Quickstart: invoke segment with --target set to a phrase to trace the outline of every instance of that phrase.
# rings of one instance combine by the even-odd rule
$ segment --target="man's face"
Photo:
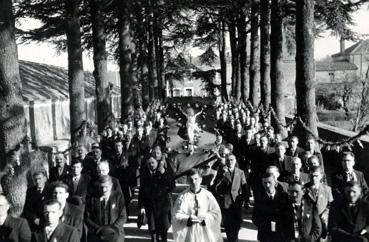
[[[113,132],[111,128],[108,128],[107,131],[107,136],[110,137],[112,136]]]
[[[251,139],[253,134],[252,129],[251,131],[250,129],[246,131],[246,137],[247,139]]]
[[[311,139],[307,141],[307,148],[310,150],[314,150],[315,148],[315,141],[312,139]]]
[[[292,138],[290,141],[290,146],[294,148],[295,149],[296,148],[298,144],[298,140],[296,138]]]
[[[239,123],[237,123],[236,128],[237,132],[241,132],[242,130],[242,125]]]
[[[310,159],[310,167],[316,167],[320,166],[320,162],[318,158],[313,157],[313,158]]]
[[[354,156],[353,158],[351,155],[347,155],[343,157],[342,162],[342,167],[345,172],[350,172],[352,171],[355,164]]]
[[[162,156],[162,153],[160,149],[154,149],[153,151],[153,155],[156,160],[161,160]]]
[[[226,159],[226,164],[229,169],[232,170],[235,168],[236,160],[235,156],[231,155],[232,156],[228,156]]]
[[[137,132],[138,136],[142,136],[143,134],[143,128],[141,127],[137,129]]]
[[[63,156],[64,155],[58,154],[55,158],[56,166],[62,168],[63,168],[65,164],[65,160]]]
[[[101,183],[100,186],[101,191],[103,196],[109,196],[111,192],[112,186],[111,182],[103,182],[105,183]]]
[[[65,189],[66,188],[60,187],[55,187],[54,190],[53,194],[54,198],[55,199],[59,202],[63,204],[65,203],[67,198],[68,198],[69,194]]]
[[[34,176],[34,181],[37,188],[42,188],[44,187],[47,180],[46,176],[45,176],[42,174],[38,174]]]
[[[94,148],[92,151],[94,159],[97,160],[101,159],[101,150],[98,148]]]
[[[297,184],[293,185],[292,184],[289,188],[289,192],[290,198],[293,203],[301,203],[302,198],[303,194],[302,186]]]
[[[48,205],[44,206],[44,208],[43,212],[46,224],[47,225],[55,225],[59,223],[59,220],[62,214],[62,212],[59,205],[57,204],[51,204],[53,205]]]
[[[6,216],[8,213],[8,209],[9,211],[10,206],[8,202],[4,197],[2,194],[0,197],[0,217]]]
[[[316,185],[320,184],[322,177],[322,175],[320,171],[316,171],[316,172],[311,173],[311,181],[312,181],[314,185]]]
[[[216,142],[218,143],[222,143],[223,139],[221,135],[217,135],[216,138]]]
[[[72,171],[74,176],[80,176],[82,171],[82,167],[81,163],[76,163],[72,165]]]
[[[109,166],[104,163],[100,163],[97,168],[97,171],[99,175],[108,175],[110,170],[109,171]]]
[[[274,137],[274,130],[272,129],[268,129],[268,131],[267,132],[269,137]]]
[[[188,178],[189,185],[191,190],[194,191],[198,191],[200,189],[201,185],[202,179],[198,174],[195,174],[189,177]]]
[[[276,152],[279,157],[283,157],[286,151],[286,149],[283,145],[279,145],[276,150]]]
[[[356,185],[352,187],[346,187],[345,189],[345,193],[347,201],[351,203],[356,203],[357,201],[361,196],[361,188],[357,185]]]
[[[154,158],[150,158],[147,163],[149,169],[152,171],[156,170],[158,165],[158,161]]]
[[[261,141],[261,145],[264,149],[267,148],[268,144],[268,140],[267,137],[262,137],[260,141]]]
[[[276,181],[274,177],[266,177],[268,178],[263,178],[262,180],[264,189],[265,189],[267,193],[272,194],[274,193],[276,186]]]
[[[294,171],[300,171],[300,170],[302,166],[301,160],[299,159],[293,159],[292,163],[292,167]]]
[[[128,129],[128,125],[127,124],[123,124],[122,128],[124,132],[125,133],[126,133]]]
[[[116,152],[120,154],[121,152],[122,154],[123,148],[123,144],[121,142],[117,142],[115,145]]]
[[[78,147],[78,148],[77,152],[79,157],[84,158],[86,154],[86,152],[84,148],[85,147]]]

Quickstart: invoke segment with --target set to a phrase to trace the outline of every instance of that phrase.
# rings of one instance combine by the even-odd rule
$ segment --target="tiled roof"
[[[60,67],[49,65],[20,60],[19,63],[19,67],[20,75],[22,83],[22,89],[23,97],[24,101],[29,101],[59,99],[68,99],[69,95],[68,72],[66,69]],[[95,83],[93,75],[89,72],[85,72],[85,96],[88,97],[95,96]],[[113,94],[119,94],[120,91],[119,87],[114,86],[113,90]]]
[[[344,61],[340,62],[328,62],[330,63],[324,62],[316,62],[316,71],[353,71],[358,69],[358,67],[354,64],[349,62],[345,62]]]
[[[361,54],[369,54],[369,39],[367,40],[362,40],[346,49],[345,50],[343,54],[348,55]],[[341,55],[342,53],[339,52],[331,56],[334,57]]]

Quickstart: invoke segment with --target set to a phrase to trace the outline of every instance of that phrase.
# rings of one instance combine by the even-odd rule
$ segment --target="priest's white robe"
[[[215,198],[210,192],[203,188],[196,194],[187,189],[180,194],[175,203],[173,214],[173,233],[175,242],[218,242],[223,241],[221,233],[221,210]],[[205,226],[197,223],[187,227],[188,218],[192,215],[205,218]]]

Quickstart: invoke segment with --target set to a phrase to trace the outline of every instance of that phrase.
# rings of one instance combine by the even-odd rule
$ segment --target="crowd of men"
[[[363,173],[355,169],[355,154],[348,150],[341,151],[337,162],[341,167],[340,171],[330,177],[326,174],[322,155],[314,137],[305,137],[306,143],[302,149],[296,136],[284,137],[273,129],[268,121],[259,112],[255,113],[243,104],[226,103],[215,107],[216,139],[211,150],[211,159],[198,169],[191,169],[187,174],[188,188],[180,194],[173,204],[172,193],[176,185],[174,163],[166,151],[167,132],[166,105],[153,104],[146,113],[139,109],[124,123],[115,128],[107,127],[88,152],[84,146],[77,146],[70,163],[62,153],[55,156],[55,165],[48,170],[39,170],[32,174],[34,184],[28,188],[22,216],[18,219],[7,214],[10,206],[7,194],[0,195],[0,241],[47,241],[76,242],[125,241],[124,225],[131,214],[130,208],[134,190],[138,188],[138,209],[140,217],[146,217],[152,241],[167,241],[168,230],[172,225],[174,241],[215,242],[222,241],[221,226],[225,230],[228,242],[237,241],[242,222],[242,215],[252,207],[252,221],[258,229],[258,240],[262,242],[287,241],[305,242],[322,241],[346,242],[351,241],[369,242],[369,204],[367,200],[369,192]]]

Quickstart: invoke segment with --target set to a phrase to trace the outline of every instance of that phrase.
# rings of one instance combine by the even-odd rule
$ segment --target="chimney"
[[[345,49],[346,49],[345,46],[345,39],[341,37],[340,42],[340,52],[343,53],[344,53]]]

